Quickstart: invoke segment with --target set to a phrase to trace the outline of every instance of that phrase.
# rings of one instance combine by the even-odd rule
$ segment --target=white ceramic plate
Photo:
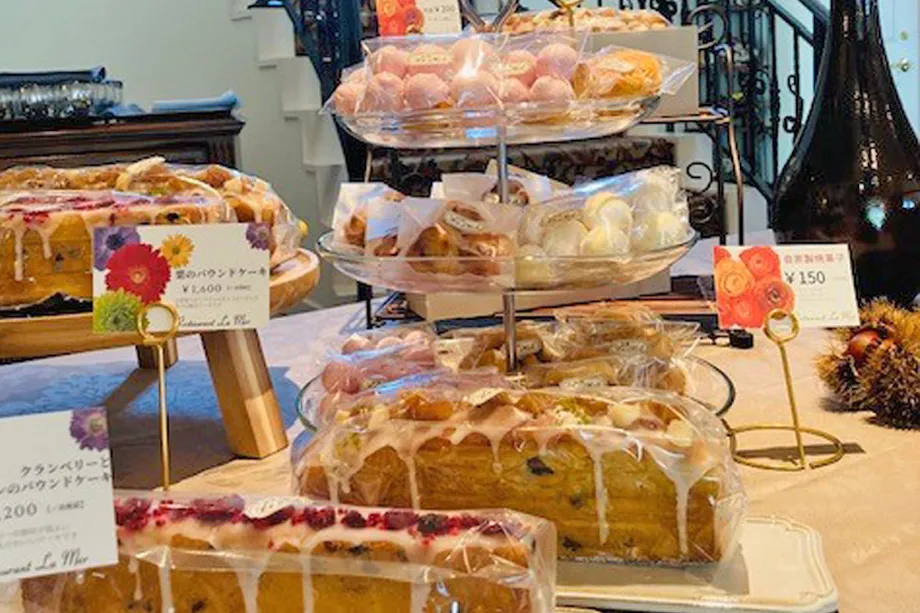
[[[686,568],[644,567],[592,563],[560,562],[558,571],[557,604],[564,605],[653,613],[723,613],[727,611],[753,613],[832,613],[837,610],[838,592],[825,562],[820,535],[810,527],[783,518],[748,518],[743,525],[739,548],[733,558],[721,564]]]

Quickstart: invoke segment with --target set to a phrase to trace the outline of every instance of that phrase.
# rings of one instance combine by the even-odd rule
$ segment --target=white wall
[[[41,70],[106,65],[110,77],[125,82],[125,100],[148,108],[153,100],[215,96],[233,88],[242,100],[241,117],[247,122],[241,136],[241,169],[269,180],[294,211],[311,225],[311,240],[320,234],[315,181],[303,168],[299,122],[282,117],[278,71],[273,67],[258,67],[251,20],[231,20],[228,0],[0,0],[0,71]],[[325,282],[311,297],[316,303],[327,304],[332,300],[331,286]]]

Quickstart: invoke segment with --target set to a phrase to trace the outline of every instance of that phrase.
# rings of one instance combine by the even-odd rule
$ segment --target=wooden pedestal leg
[[[262,458],[287,447],[287,440],[276,395],[273,389],[257,332],[253,330],[232,330],[202,333],[201,337],[221,411],[230,447],[235,454],[245,457]]]
[[[137,345],[136,350],[139,368],[146,369],[156,369],[157,367],[154,348],[141,345]],[[165,368],[169,368],[175,364],[178,360],[178,351],[176,339],[174,338],[168,340],[164,347]]]

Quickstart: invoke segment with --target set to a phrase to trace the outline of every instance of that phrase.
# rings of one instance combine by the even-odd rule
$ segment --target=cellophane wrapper
[[[573,17],[575,29],[596,32],[631,32],[664,29],[672,26],[667,19],[657,11],[648,10],[619,9],[611,7],[599,7],[597,8],[575,8]],[[572,29],[572,25],[564,11],[553,9],[550,10],[518,13],[511,16],[503,26],[502,31],[514,35],[527,34],[532,32],[565,31]]]
[[[527,388],[558,387],[573,389],[588,387],[622,386],[645,387],[680,393],[692,393],[693,382],[687,371],[687,360],[698,342],[698,325],[694,323],[645,320],[606,319],[602,316],[589,317],[585,314],[580,317],[562,315],[565,321],[549,322],[521,322],[517,324],[517,355],[523,376],[521,383]],[[454,329],[434,343],[436,359],[439,365],[457,371],[490,367],[506,373],[505,330],[501,325],[493,327]]]
[[[366,57],[363,64],[347,67],[340,85],[323,108],[347,119],[352,130],[373,131],[433,132],[523,124],[575,121],[583,122],[607,116],[635,115],[643,103],[662,95],[672,95],[696,72],[695,64],[657,54],[613,46],[594,52],[586,52],[586,31],[570,30],[561,32],[539,32],[513,37],[497,34],[471,33],[370,39],[363,42]]]
[[[551,613],[555,580],[555,533],[551,522],[509,511],[416,512],[396,509],[351,507],[310,502],[300,498],[207,497],[141,492],[117,492],[116,509],[119,556],[118,565],[21,581],[21,595],[24,613],[81,613],[85,611],[255,613],[260,611],[321,613],[397,613],[475,611],[487,613]]]
[[[265,180],[219,165],[192,166],[167,163],[162,157],[152,157],[129,164],[116,164],[71,168],[33,167],[16,167],[0,172],[0,190],[28,188],[64,190],[110,190],[156,196],[179,196],[196,195],[222,199],[233,210],[235,222],[266,222],[271,228],[270,250],[272,267],[295,255],[304,233],[301,223]]]
[[[471,392],[426,387],[400,390],[340,407],[335,423],[293,452],[295,482],[301,495],[353,504],[448,509],[468,507],[511,508],[555,521],[562,557],[676,565],[711,563],[731,557],[746,502],[723,423],[702,405],[685,397],[644,389],[616,388],[581,393],[556,389],[528,391],[478,389]]]
[[[366,250],[369,242],[377,243],[389,234],[393,235],[394,245],[402,208],[400,203],[405,196],[383,183],[343,183],[340,187],[332,222],[336,248],[346,251],[350,249],[363,254]]]
[[[132,232],[130,228],[119,230],[121,226],[220,223],[234,220],[234,214],[221,197],[202,190],[178,195],[151,196],[110,190],[28,188],[0,190],[0,309],[16,309],[45,304],[48,299],[58,295],[65,299],[89,302],[92,298],[92,272],[94,265],[104,267],[98,256],[105,248],[94,251],[92,233],[95,228],[107,228],[112,244],[118,245]],[[56,184],[43,173],[41,179],[33,182]]]

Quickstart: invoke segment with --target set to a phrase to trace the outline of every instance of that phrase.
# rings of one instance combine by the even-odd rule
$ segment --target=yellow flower
[[[168,262],[172,268],[180,268],[186,266],[189,262],[194,249],[194,244],[187,236],[180,234],[174,234],[166,238],[161,245],[160,251],[163,256]]]

